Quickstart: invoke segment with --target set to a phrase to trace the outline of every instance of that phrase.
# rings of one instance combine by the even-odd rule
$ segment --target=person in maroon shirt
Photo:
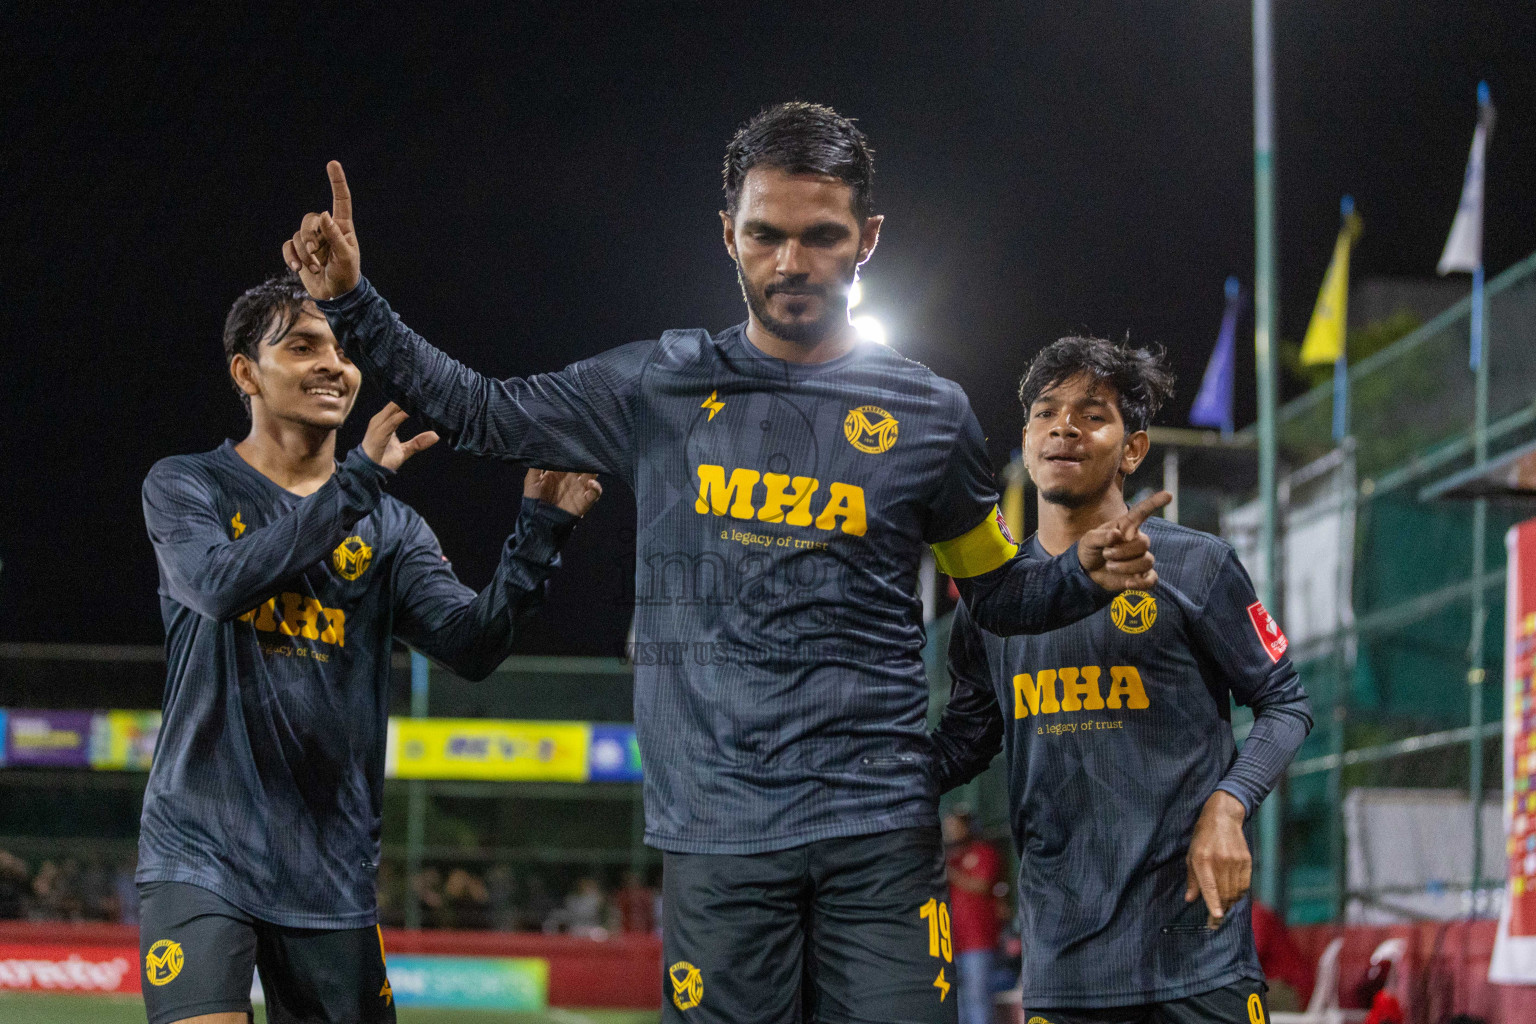
[[[971,814],[967,808],[955,808],[943,819],[947,872],[951,895],[951,921],[957,980],[957,999],[960,1024],[987,1024],[992,1020],[990,982],[999,932],[999,914],[995,889],[1001,877],[1002,863],[995,847],[974,834]]]
[[[654,891],[644,883],[640,874],[632,869],[623,875],[623,885],[614,895],[614,902],[618,910],[620,930],[625,933],[649,934],[655,927],[654,912],[655,902]]]

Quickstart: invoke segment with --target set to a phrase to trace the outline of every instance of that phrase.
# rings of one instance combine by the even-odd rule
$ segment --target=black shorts
[[[1024,1013],[1025,1024],[1267,1024],[1266,983],[1256,980],[1239,980],[1226,986],[1193,996],[1158,1003],[1110,1008],[1027,1008]]]
[[[829,839],[787,850],[747,855],[665,854],[664,869],[662,1020],[682,1024],[785,1024],[806,1020],[837,1024],[953,1024],[957,1020],[947,886],[941,839],[937,828],[911,828],[857,837]]]
[[[293,928],[260,921],[201,886],[175,882],[141,883],[141,980],[149,1024],[167,1024],[198,1015],[225,1012],[251,1013],[252,968],[260,973],[269,1024],[395,1024],[395,1007],[385,970],[382,937],[377,926],[338,930]]]

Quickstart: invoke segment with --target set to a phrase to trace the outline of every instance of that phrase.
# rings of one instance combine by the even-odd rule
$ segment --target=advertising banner
[[[396,778],[584,782],[588,780],[588,755],[591,727],[588,723],[460,719],[426,719],[390,718],[385,774]]]
[[[90,768],[101,770],[147,771],[150,767],[162,717],[159,711],[134,711],[115,710],[97,714],[93,722],[89,754]]]
[[[138,993],[140,989],[136,948],[129,946],[81,946],[46,943],[0,943],[0,991],[43,991],[89,993]]]
[[[6,711],[0,708],[0,767],[4,767],[7,763],[6,756],[6,734],[7,730],[6,721]]]
[[[88,767],[89,749],[93,712],[10,709],[6,717],[6,762],[8,766],[59,767]]]
[[[1506,536],[1508,555],[1505,652],[1504,767],[1504,816],[1508,895],[1502,910],[1489,973],[1491,982],[1536,984],[1536,670],[1536,548],[1536,519],[1513,526]]]
[[[594,724],[591,728],[589,760],[590,767],[589,782],[639,782],[643,780],[639,748],[634,727],[629,725],[603,724]]]
[[[387,974],[397,1004],[403,1007],[478,1008],[514,1011],[543,1011],[547,1006],[549,963],[542,958],[481,958],[416,955],[395,955],[387,957]]]

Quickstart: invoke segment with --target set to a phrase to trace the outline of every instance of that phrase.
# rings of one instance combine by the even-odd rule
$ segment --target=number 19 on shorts
[[[920,917],[928,922],[929,955],[936,958],[940,957],[947,962],[952,962],[952,947],[950,914],[946,903],[931,897],[920,909]]]

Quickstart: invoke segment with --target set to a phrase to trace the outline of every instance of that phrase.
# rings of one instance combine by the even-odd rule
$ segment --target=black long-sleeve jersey
[[[228,442],[211,452],[165,458],[154,466],[143,485],[144,516],[158,562],[168,665],[162,725],[144,799],[137,881],[184,881],[210,889],[259,919],[294,927],[347,928],[374,924],[392,641],[396,636],[463,675],[482,678],[510,653],[516,622],[542,599],[543,583],[576,519],[555,506],[526,499],[493,581],[479,596],[458,581],[427,524],[412,509],[380,491],[390,473],[355,450],[319,490],[301,499],[254,470]]]
[[[1186,856],[1203,804],[1219,788],[1238,798],[1250,815],[1282,775],[1312,725],[1308,699],[1287,656],[1283,633],[1258,601],[1248,576],[1227,544],[1207,534],[1152,519],[1144,525],[1156,553],[1159,582],[1150,592],[1127,591],[1102,611],[1063,629],[1038,636],[996,637],[977,627],[963,605],[957,610],[949,643],[953,693],[932,741],[935,770],[943,790],[965,782],[984,769],[1000,749],[1006,751],[1012,830],[1020,858],[1018,886],[1025,1004],[1044,1007],[1106,1007],[1179,999],[1244,978],[1260,978],[1246,899],[1239,902],[1216,932],[1188,926],[1205,922],[1204,902],[1185,904]],[[1229,722],[1232,698],[1254,709],[1255,724],[1238,754]]]
[[[408,329],[364,280],[350,294],[319,304],[351,357],[391,397],[473,452],[541,465],[611,473],[631,485],[638,507],[635,595],[635,713],[645,775],[647,842],[670,852],[747,853],[936,822],[936,793],[925,765],[927,685],[920,654],[924,636],[917,584],[922,549],[932,544],[941,568],[960,579],[982,620],[1000,632],[1049,629],[1084,617],[1109,601],[1070,552],[1056,559],[1022,558],[1001,526],[983,436],[961,388],[882,346],[866,344],[828,362],[806,366],[771,358],[750,344],[743,324],[718,334],[686,329],[611,350],[553,373],[502,381],[486,378],[450,358]]]

